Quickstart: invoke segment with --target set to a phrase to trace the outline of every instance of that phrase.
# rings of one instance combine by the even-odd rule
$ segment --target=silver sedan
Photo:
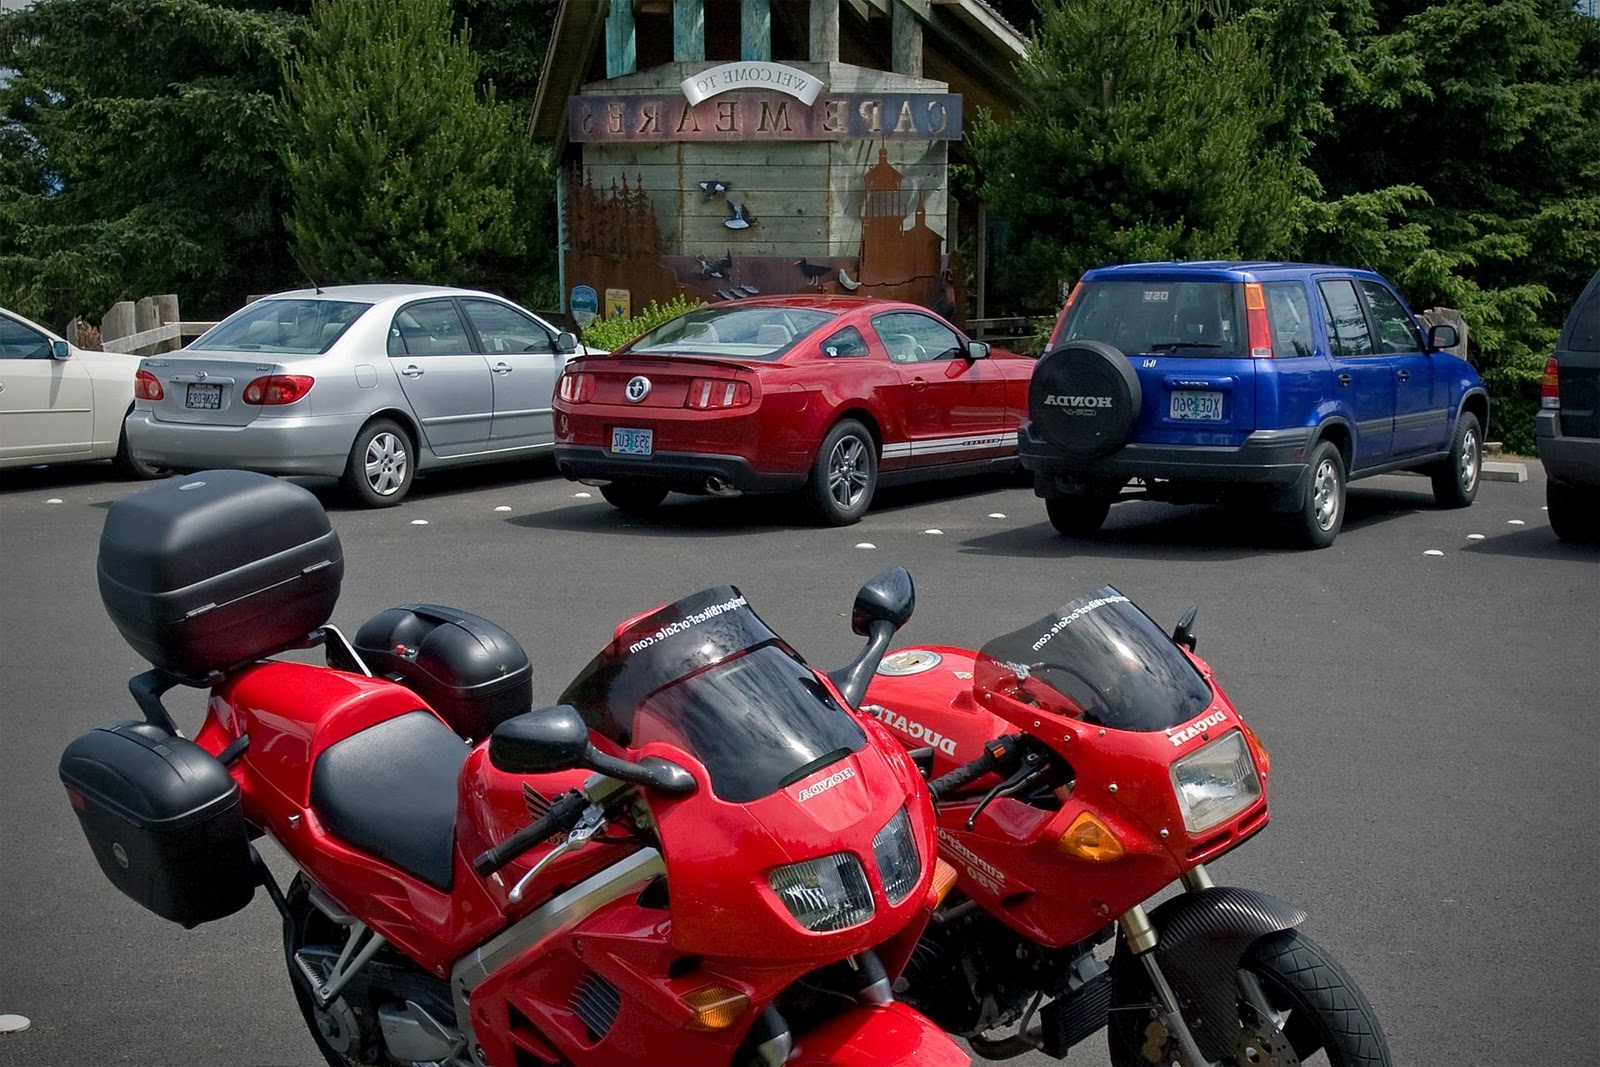
[[[130,450],[147,463],[176,468],[241,468],[282,475],[337,475],[353,500],[370,507],[393,506],[406,497],[416,472],[474,463],[500,461],[553,447],[551,404],[555,383],[568,357],[588,351],[572,336],[503,298],[476,291],[430,286],[392,284],[343,286],[283,293],[254,302],[203,334],[181,351],[143,359],[135,384],[135,402],[125,427]]]

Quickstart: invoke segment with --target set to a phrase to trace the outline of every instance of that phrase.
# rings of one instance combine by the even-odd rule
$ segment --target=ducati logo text
[[[1169,742],[1175,747],[1181,747],[1189,741],[1227,720],[1227,713],[1219,711],[1206,716],[1194,724],[1177,731],[1168,735]]]
[[[870,711],[887,727],[912,739],[921,741],[947,755],[954,755],[956,746],[955,740],[891,710],[880,706],[870,705],[861,709]]]

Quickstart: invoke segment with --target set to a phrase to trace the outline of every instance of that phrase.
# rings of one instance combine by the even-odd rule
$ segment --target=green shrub
[[[650,303],[633,316],[596,320],[582,331],[582,340],[585,345],[613,351],[651,329],[696,308],[703,306],[705,302],[681,295],[663,304],[654,302]]]

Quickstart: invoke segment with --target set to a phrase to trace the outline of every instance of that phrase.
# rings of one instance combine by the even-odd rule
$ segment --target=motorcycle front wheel
[[[1389,1049],[1378,1017],[1355,982],[1326,950],[1297,930],[1287,930],[1256,940],[1240,962],[1240,970],[1257,978],[1275,1018],[1261,1021],[1241,997],[1239,1011],[1241,1038],[1235,1049],[1224,1050],[1222,1062],[1237,1067],[1289,1067],[1309,1061],[1320,1049],[1329,1067],[1393,1067]],[[1175,1043],[1148,1009],[1155,997],[1140,966],[1118,967],[1107,1030],[1110,1058],[1114,1067],[1141,1067],[1178,1062]]]

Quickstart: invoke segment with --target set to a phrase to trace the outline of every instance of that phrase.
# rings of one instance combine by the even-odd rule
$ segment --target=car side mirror
[[[969,360],[976,360],[986,358],[990,355],[992,347],[989,343],[980,341],[971,340],[966,343],[966,355]]]
[[[1429,352],[1452,348],[1459,344],[1459,332],[1453,324],[1447,323],[1438,323],[1429,328],[1427,338]]]
[[[904,566],[896,566],[887,569],[867,581],[858,592],[852,609],[852,631],[858,635],[867,636],[875,622],[888,622],[897,630],[905,625],[912,615],[915,603],[914,583]]]
[[[560,331],[555,340],[555,349],[557,353],[570,353],[576,351],[579,346],[578,338],[569,331]]]
[[[507,773],[538,774],[584,766],[590,749],[588,726],[575,709],[569,705],[559,705],[517,715],[499,724],[490,736],[489,755],[492,766]]]
[[[64,340],[54,340],[51,344],[51,350],[52,358],[56,360],[66,360],[70,358],[70,347],[68,342]]]

